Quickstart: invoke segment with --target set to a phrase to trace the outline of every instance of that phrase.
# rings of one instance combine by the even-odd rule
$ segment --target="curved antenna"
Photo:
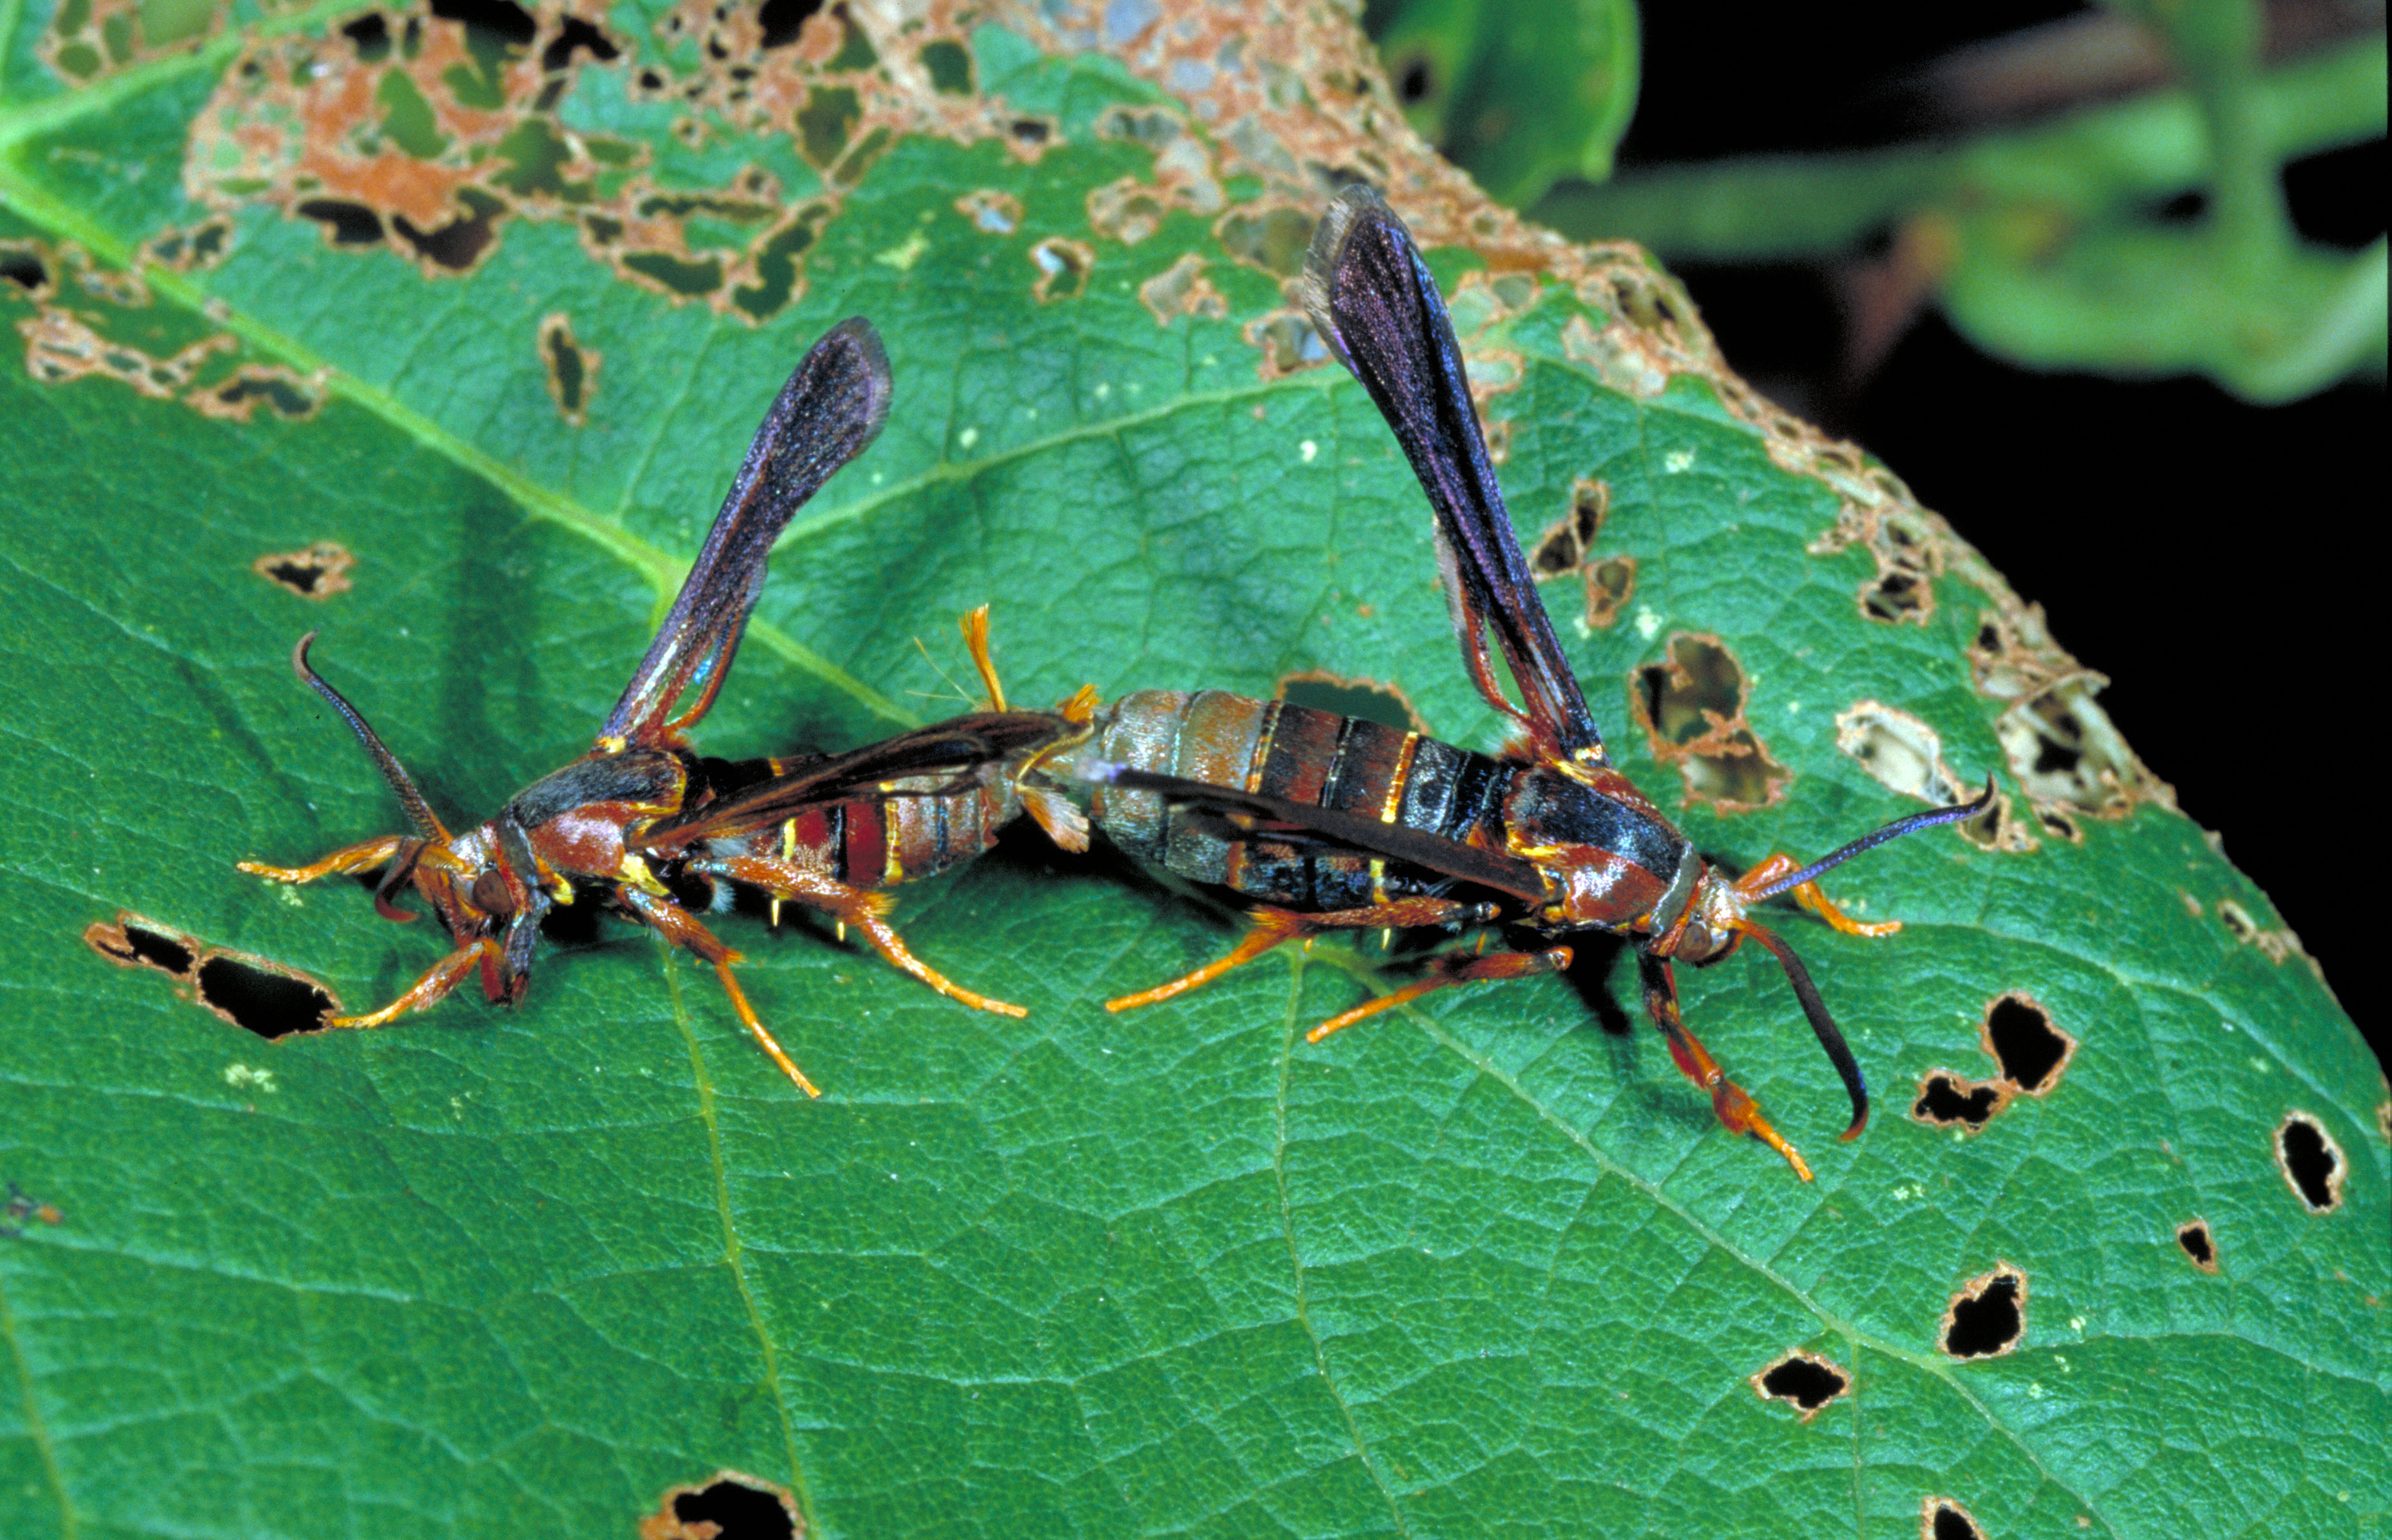
[[[1991,805],[1996,790],[1994,779],[1989,774],[1984,793],[1972,802],[1938,809],[1904,818],[1850,843],[1823,859],[1745,895],[1748,901],[1758,902],[1815,880],[1819,875],[1854,857],[1895,838],[1930,827],[1965,820],[1982,812]]]
[[[312,669],[307,661],[307,652],[319,632],[311,630],[297,641],[292,655],[292,666],[301,680],[328,702],[349,725],[397,799],[410,822],[422,838],[446,843],[450,837],[432,810],[415,782],[358,711],[338,692]]]
[[[1860,1135],[1870,1115],[1864,1074],[1799,957],[1779,937],[1748,920],[1736,926],[1771,951],[1781,964],[1815,1036],[1841,1078],[1854,1112],[1851,1123],[1839,1138],[1847,1142]]]

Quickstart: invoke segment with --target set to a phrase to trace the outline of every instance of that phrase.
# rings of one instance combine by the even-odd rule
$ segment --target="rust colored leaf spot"
[[[1780,799],[1792,773],[1771,757],[1745,718],[1748,689],[1740,664],[1717,636],[1675,632],[1665,662],[1642,666],[1635,672],[1632,704],[1658,761],[1678,766],[1684,786],[1684,803],[1709,802],[1723,811],[1765,808]]]
[[[2040,1096],[2053,1089],[2077,1048],[2076,1040],[2054,1025],[2050,1014],[2031,994],[2013,990],[1995,1000],[1988,1008],[1981,1042],[1996,1063],[1998,1079],[2014,1094]]]
[[[1138,286],[1139,300],[1155,318],[1158,327],[1166,328],[1176,319],[1184,316],[1200,316],[1216,321],[1227,317],[1228,303],[1205,275],[1206,261],[1191,253],[1181,256],[1168,268]]]
[[[27,1220],[35,1221],[49,1225],[56,1225],[63,1222],[64,1213],[55,1205],[24,1193],[15,1181],[6,1183],[7,1199],[0,1207],[0,1238],[11,1239],[22,1236]]]
[[[2025,1324],[2027,1281],[2022,1271],[2004,1262],[1991,1271],[1970,1281],[1950,1302],[1942,1319],[1941,1345],[1945,1354],[1963,1359],[2004,1355],[2015,1350],[2022,1339]]]
[[[1929,1496],[1922,1503],[1919,1531],[1920,1540],[1988,1540],[1985,1533],[1965,1508],[1949,1497]]]
[[[1053,236],[1037,243],[1028,256],[1040,274],[1032,290],[1034,299],[1042,304],[1057,299],[1078,299],[1085,291],[1097,259],[1093,247],[1086,242]]]
[[[126,911],[112,922],[95,922],[82,934],[86,945],[120,966],[156,969],[171,977],[176,995],[194,1002],[225,1021],[268,1040],[323,1028],[340,1010],[340,1001],[329,989],[293,969],[248,953],[208,945],[185,933]]]
[[[1292,705],[1373,721],[1400,731],[1428,735],[1431,731],[1399,686],[1361,678],[1348,679],[1326,672],[1311,671],[1286,675],[1280,680],[1275,698]]]
[[[794,1497],[786,1489],[762,1479],[726,1469],[718,1472],[702,1484],[674,1487],[662,1495],[657,1511],[642,1519],[638,1531],[639,1540],[803,1540],[807,1531]]]
[[[2317,1119],[2305,1112],[2290,1112],[2276,1130],[2275,1142],[2279,1168],[2292,1190],[2309,1212],[2320,1214],[2330,1212],[2339,1206],[2349,1166],[2341,1150]]]
[[[1019,199],[1008,192],[982,188],[956,200],[955,208],[981,232],[996,235],[1009,235],[1020,226],[1023,211]]]
[[[1949,1071],[1938,1070],[1925,1076],[1910,1114],[1914,1119],[1941,1129],[1956,1127],[1970,1134],[1980,1131],[2008,1100],[2005,1089],[1996,1084],[1980,1084]]]
[[[1830,1403],[1843,1395],[1852,1384],[1851,1375],[1827,1360],[1807,1352],[1790,1352],[1748,1378],[1762,1399],[1786,1401],[1799,1409],[1801,1422],[1808,1423]]]
[[[604,356],[596,350],[584,347],[574,338],[568,317],[552,313],[540,320],[538,347],[545,369],[549,392],[562,418],[576,428],[586,424],[589,403],[596,389],[596,376]]]
[[[2219,1271],[2216,1260],[2216,1253],[2210,1231],[2204,1221],[2195,1220],[2179,1226],[2176,1232],[2178,1243],[2193,1264],[2203,1272],[2214,1275]]]
[[[298,551],[265,554],[251,564],[253,572],[296,596],[320,602],[352,588],[349,573],[356,563],[352,554],[337,542],[318,541]]]

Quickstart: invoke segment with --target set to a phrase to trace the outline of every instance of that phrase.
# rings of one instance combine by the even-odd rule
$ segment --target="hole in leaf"
[[[326,226],[327,236],[335,247],[374,245],[384,241],[384,234],[380,216],[373,210],[358,203],[333,199],[309,199],[295,204],[295,213]]]
[[[430,232],[420,230],[403,214],[391,215],[392,227],[424,259],[437,266],[454,271],[467,270],[490,248],[496,238],[495,223],[506,206],[500,199],[473,188],[459,188],[456,197],[468,212]]]
[[[1952,1499],[1930,1496],[1922,1504],[1920,1526],[1921,1540],[1987,1540],[1985,1534],[1967,1510]]]
[[[1604,482],[1581,478],[1574,484],[1571,510],[1542,534],[1528,558],[1532,572],[1539,577],[1557,576],[1577,570],[1590,554],[1608,506],[1608,487]]]
[[[766,49],[780,48],[797,41],[805,21],[822,10],[823,0],[764,0],[758,16],[761,35],[761,46]]]
[[[551,73],[562,71],[569,66],[576,50],[587,52],[597,63],[608,63],[619,57],[619,50],[596,25],[569,15],[563,18],[559,34],[544,47],[541,54],[541,71]]]
[[[2326,1213],[2338,1207],[2348,1165],[2339,1149],[2317,1120],[2306,1113],[2294,1112],[2277,1129],[2276,1143],[2279,1166],[2287,1182],[2305,1207],[2313,1213]]]
[[[2026,1279],[2014,1266],[2005,1263],[1976,1279],[1951,1301],[1943,1319],[1942,1350],[1956,1358],[1996,1356],[2014,1351],[2023,1336]]]
[[[796,1540],[806,1533],[792,1495],[775,1484],[737,1472],[722,1470],[700,1486],[678,1486],[664,1494],[656,1512],[641,1521],[639,1540]]]
[[[1788,1353],[1751,1378],[1751,1383],[1762,1397],[1785,1401],[1798,1407],[1805,1423],[1851,1387],[1851,1377],[1834,1364],[1812,1354],[1798,1352]]]
[[[1996,999],[1989,1009],[1983,1030],[1983,1044],[1996,1063],[1999,1076],[2022,1094],[2041,1095],[2053,1087],[2076,1048],[2076,1041],[2054,1026],[2048,1012],[2030,996],[2014,991]]]
[[[251,564],[254,573],[300,597],[320,602],[353,587],[348,576],[356,559],[338,542],[320,541],[295,552],[265,554]]]
[[[314,415],[321,399],[306,384],[275,366],[249,366],[194,403],[204,413],[247,422],[254,408],[261,405],[287,421],[299,421]]]
[[[1095,250],[1086,243],[1061,238],[1048,238],[1033,248],[1029,258],[1041,273],[1033,289],[1034,298],[1043,304],[1054,299],[1076,299],[1084,293],[1096,261]]]
[[[1393,63],[1390,68],[1398,100],[1408,108],[1428,99],[1435,92],[1435,78],[1429,58],[1423,53]]]
[[[1285,675],[1280,681],[1275,698],[1291,705],[1375,722],[1406,732],[1429,733],[1426,726],[1399,687],[1365,679],[1346,679],[1321,671]]]
[[[20,247],[0,248],[0,277],[28,293],[38,295],[46,291],[51,283],[47,266],[34,252]]]
[[[1247,343],[1265,353],[1264,369],[1269,378],[1324,362],[1329,356],[1328,348],[1306,317],[1291,311],[1278,311],[1248,323],[1242,332]]]
[[[1293,278],[1300,273],[1318,221],[1315,215],[1295,208],[1273,207],[1257,214],[1234,213],[1223,218],[1216,233],[1226,250],[1235,259],[1281,278]]]
[[[1647,731],[1656,759],[1679,766],[1688,801],[1709,801],[1723,809],[1760,808],[1777,800],[1791,773],[1772,759],[1744,718],[1747,686],[1739,663],[1717,637],[1679,632],[1671,637],[1666,662],[1640,666],[1634,677],[1633,703]]]
[[[201,949],[195,939],[127,912],[121,912],[115,922],[96,922],[83,932],[85,943],[122,965],[154,967],[181,978],[188,973]]]
[[[1981,1129],[2000,1107],[2004,1097],[2000,1089],[1993,1085],[1980,1085],[1948,1072],[1938,1071],[1926,1076],[1910,1115],[1916,1119],[1938,1127],[1961,1127],[1971,1132]]]
[[[533,41],[538,30],[532,15],[512,0],[432,0],[431,8],[434,17],[462,23],[469,32],[482,32],[513,47],[526,47]]]
[[[86,944],[121,966],[155,968],[174,977],[177,993],[195,1000],[220,1018],[268,1039],[320,1028],[341,1009],[336,996],[306,976],[252,955],[207,946],[191,936],[122,911],[114,922],[96,922],[82,934]]]
[[[2213,1240],[2205,1223],[2196,1220],[2178,1227],[2176,1233],[2178,1242],[2193,1264],[2204,1272],[2214,1274],[2218,1272]]]
[[[385,19],[378,12],[370,12],[342,26],[339,31],[354,44],[358,61],[362,63],[377,63],[389,55],[393,42]]]
[[[1008,126],[1008,135],[1019,148],[1044,148],[1054,136],[1057,130],[1050,120],[1037,117],[1021,117],[1014,120]]]
[[[1021,208],[1019,199],[1005,191],[984,188],[964,195],[955,205],[959,213],[971,221],[975,228],[984,233],[999,235],[1010,234],[1020,225]]]
[[[569,318],[562,314],[552,314],[541,320],[539,338],[540,350],[546,371],[550,394],[562,418],[575,427],[584,425],[601,356],[595,351],[581,347],[572,333]]]
[[[328,990],[306,977],[258,959],[219,950],[203,958],[195,972],[199,1002],[235,1025],[270,1041],[291,1034],[321,1029],[339,1005]]]
[[[1606,628],[1614,624],[1633,592],[1637,563],[1633,556],[1615,556],[1600,561],[1586,568],[1586,622],[1591,628]]]

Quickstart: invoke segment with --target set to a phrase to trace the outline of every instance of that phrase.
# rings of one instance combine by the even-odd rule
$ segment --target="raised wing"
[[[886,782],[922,777],[967,779],[990,765],[1012,761],[1081,731],[1060,715],[1041,712],[994,711],[970,714],[911,731],[858,750],[799,761],[783,773],[651,826],[638,838],[642,848],[664,854],[705,840],[728,837],[769,828],[800,812],[859,796],[878,796]]]
[[[872,443],[885,421],[892,385],[885,351],[871,323],[858,317],[834,327],[800,361],[766,415],[676,602],[598,738],[599,748],[611,750],[629,743],[670,746],[706,713],[726,675],[765,577],[769,550],[795,512],[835,472]]]
[[[1538,867],[1528,860],[1358,814],[1273,796],[1142,770],[1127,765],[1100,762],[1086,768],[1087,780],[1159,796],[1175,809],[1195,813],[1221,822],[1233,837],[1283,841],[1356,855],[1398,861],[1536,905],[1548,899],[1547,885]]]
[[[1520,551],[1487,450],[1448,311],[1405,226],[1372,188],[1356,184],[1334,200],[1316,232],[1301,282],[1306,306],[1318,331],[1369,392],[1409,459],[1432,505],[1441,575],[1466,663],[1483,697],[1528,725],[1540,750],[1560,762],[1606,764],[1607,757]],[[1506,700],[1492,672],[1485,640],[1490,629],[1523,694],[1526,711]]]

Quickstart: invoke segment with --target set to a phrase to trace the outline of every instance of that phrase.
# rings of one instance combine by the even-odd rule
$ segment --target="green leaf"
[[[1775,412],[1726,373],[1676,288],[1629,250],[1573,251],[1492,214],[1413,148],[1368,141],[1361,41],[1340,23],[1114,8],[1065,24],[1008,10],[894,32],[832,6],[767,49],[750,14],[622,4],[598,19],[612,60],[544,11],[530,40],[411,12],[247,12],[76,75],[124,6],[0,6],[0,299],[26,356],[0,373],[0,645],[12,708],[0,1106],[0,1479],[11,1535],[630,1535],[672,1492],[737,1470],[788,1492],[813,1534],[1914,1534],[1940,1501],[2000,1536],[2374,1534],[2386,1512],[2386,1086],[2268,904],[2170,807],[2027,606],[1888,473]],[[1362,392],[1316,361],[1281,287],[1326,165],[1379,165],[1451,297],[1525,540],[1557,572],[1543,590],[1622,767],[1664,803],[1724,787],[1767,805],[1686,804],[1688,832],[1731,864],[1821,850],[1995,773],[2002,825],[1899,841],[1829,879],[1837,899],[1908,928],[1875,941],[1783,918],[1880,1094],[1867,1134],[1840,1145],[1840,1093],[1765,954],[1682,977],[1689,1022],[1819,1169],[1810,1185],[1717,1124],[1634,1010],[1626,969],[1449,994],[1310,1046],[1306,1026],[1411,974],[1366,938],[1272,956],[1185,999],[1116,1018],[1098,1004],[1220,952],[1237,933],[1227,907],[1022,832],[972,868],[900,890],[896,918],[921,956],[1031,1016],[967,1012],[799,917],[717,916],[761,1015],[828,1094],[804,1103],[747,1039],[708,971],[618,922],[546,946],[520,1008],[459,996],[384,1029],[260,1038],[200,1008],[190,981],[96,951],[121,915],[205,959],[263,958],[370,1009],[439,955],[431,925],[388,925],[356,886],[268,889],[232,863],[303,860],[396,826],[373,770],[286,666],[298,633],[454,819],[474,819],[584,747],[642,650],[766,401],[807,343],[850,313],[878,323],[899,382],[888,432],[793,527],[702,746],[727,756],[854,744],[954,706],[956,614],[994,601],[997,658],[1017,698],[1200,685],[1268,695],[1292,675],[1375,682],[1455,743],[1499,742],[1455,655],[1417,489]],[[2038,1016],[2074,1041],[2065,1066],[1966,1132],[1905,1115],[1933,1078],[1990,1083],[1984,1024]],[[1943,1351],[1946,1307],[2007,1267],[2024,1282],[2017,1350],[1962,1360]],[[1799,1351],[1852,1380],[1809,1421],[1751,1378]],[[2278,1166],[2290,1118],[2332,1142],[2339,1182],[2313,1213]],[[437,142],[389,123],[395,70],[432,110]],[[2214,1274],[2177,1236],[2201,1223]]]
[[[1630,0],[1400,0],[1372,9],[1372,32],[1410,125],[1462,168],[1497,202],[1523,208],[1566,176],[1600,182],[1611,174],[1614,153],[1632,117],[1638,87],[1637,18]]]

